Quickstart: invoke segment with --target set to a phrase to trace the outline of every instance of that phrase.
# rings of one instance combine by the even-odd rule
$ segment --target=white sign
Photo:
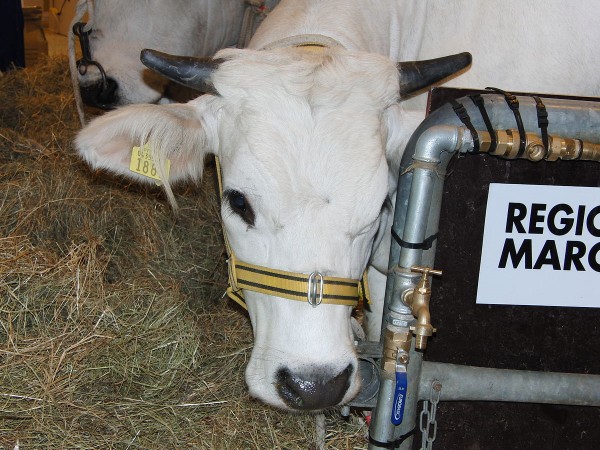
[[[547,306],[600,307],[600,188],[504,184],[490,184],[487,206],[477,296],[476,302],[482,304],[530,305]]]

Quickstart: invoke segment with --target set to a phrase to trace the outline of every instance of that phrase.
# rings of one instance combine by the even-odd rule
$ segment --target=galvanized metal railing
[[[417,271],[426,272],[434,265],[435,243],[420,249],[418,245],[401,245],[394,241],[391,248],[381,342],[360,344],[358,352],[366,358],[360,366],[372,393],[374,371],[367,361],[378,361],[380,378],[376,403],[374,395],[360,396],[354,406],[375,406],[370,427],[370,449],[398,448],[406,450],[412,448],[412,437],[416,424],[418,400],[429,400],[433,388],[437,390],[437,400],[483,400],[600,406],[600,375],[587,375],[492,369],[422,361],[422,352],[415,349],[415,343],[423,349],[432,330],[422,306],[428,303],[428,285]],[[515,127],[515,114],[507,105],[505,95],[483,94],[485,106],[494,133],[490,132],[476,105],[470,100],[460,100],[473,126],[466,127],[450,104],[444,105],[430,115],[418,128],[410,140],[401,163],[393,227],[394,232],[406,243],[421,243],[438,232],[443,186],[447,164],[454,155],[472,153],[475,148],[473,130],[477,134],[479,151],[511,159],[521,158],[533,161],[568,159],[600,161],[600,102],[557,98],[543,98],[548,117],[547,137],[540,134],[538,113],[540,105],[530,96],[517,96],[523,128]],[[400,413],[404,412],[399,424],[392,416]],[[415,303],[419,303],[419,319],[415,318]],[[495,138],[496,146],[491,145]]]

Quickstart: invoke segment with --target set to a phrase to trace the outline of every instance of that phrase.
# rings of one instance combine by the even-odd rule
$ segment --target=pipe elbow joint
[[[413,158],[420,162],[438,164],[441,162],[441,155],[444,151],[452,153],[460,148],[462,144],[462,130],[460,127],[448,125],[435,125],[422,132],[417,141]]]

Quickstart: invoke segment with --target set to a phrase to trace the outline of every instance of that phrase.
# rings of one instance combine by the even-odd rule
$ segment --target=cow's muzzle
[[[83,56],[76,62],[77,70],[81,76],[86,75],[89,67],[94,65],[100,74],[100,79],[90,84],[85,84],[80,87],[81,96],[84,103],[91,106],[107,110],[113,109],[117,103],[117,93],[118,85],[115,80],[107,76],[103,67],[96,61],[92,59],[90,43],[89,42],[89,36],[92,30],[85,30],[85,23],[79,22],[73,25],[73,34],[78,37]]]
[[[92,84],[80,86],[81,98],[86,105],[107,110],[114,109],[118,101],[117,91],[118,85],[114,79],[110,78],[104,78]]]
[[[343,399],[351,384],[351,378],[354,372],[354,367],[350,363],[346,368],[334,376],[330,376],[328,368],[312,368],[310,372],[306,373],[300,372],[293,372],[286,368],[282,368],[278,370],[276,378],[276,388],[278,394],[287,406],[295,410],[321,410],[338,405]]]

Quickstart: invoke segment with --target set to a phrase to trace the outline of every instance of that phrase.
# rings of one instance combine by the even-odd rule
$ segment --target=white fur
[[[157,156],[172,155],[176,161],[173,179],[199,176],[204,153],[216,153],[221,159],[225,188],[245,193],[257,217],[254,226],[248,226],[224,204],[222,210],[224,225],[237,258],[251,263],[284,270],[308,273],[317,270],[332,276],[359,278],[368,262],[378,315],[368,316],[369,338],[377,338],[381,324],[382,299],[389,244],[390,213],[379,215],[386,196],[394,197],[397,169],[406,140],[424,116],[422,97],[405,104],[397,104],[398,75],[394,63],[402,57],[413,59],[470,50],[476,63],[465,76],[452,82],[470,87],[493,85],[507,89],[599,95],[600,65],[596,43],[600,41],[600,28],[589,23],[600,8],[589,0],[568,6],[553,0],[523,2],[515,0],[477,2],[473,0],[437,1],[381,0],[368,4],[359,0],[284,0],[259,28],[250,46],[256,50],[280,39],[300,33],[322,33],[347,47],[316,52],[292,48],[265,51],[225,50],[217,55],[226,60],[212,78],[220,96],[204,96],[188,104],[123,109],[94,120],[77,138],[77,149],[93,165],[125,174],[130,147],[147,138],[153,143]],[[316,366],[335,375],[349,364],[357,365],[350,334],[349,307],[322,305],[314,309],[307,304],[246,292],[246,296],[255,336],[255,347],[245,375],[251,394],[271,404],[285,408],[274,387],[276,370],[284,364],[293,370]],[[378,248],[373,248],[375,234],[380,225],[387,231]],[[351,398],[360,387],[355,377],[344,400]],[[561,61],[572,61],[574,57],[582,60],[574,67],[563,66]],[[527,47],[544,48],[544,53],[529,53]],[[547,33],[546,27],[560,30],[559,34]],[[577,87],[567,83],[575,78]],[[543,45],[536,39],[543,34]]]
[[[168,80],[147,69],[140,61],[140,51],[146,47],[178,55],[209,57],[222,48],[237,44],[241,28],[245,5],[243,0],[95,0],[93,4],[94,10],[94,28],[90,37],[92,59],[101,64],[107,75],[117,82],[119,104],[165,102],[163,96]],[[79,76],[80,86],[95,84],[100,78],[99,71],[91,65],[84,76]]]

